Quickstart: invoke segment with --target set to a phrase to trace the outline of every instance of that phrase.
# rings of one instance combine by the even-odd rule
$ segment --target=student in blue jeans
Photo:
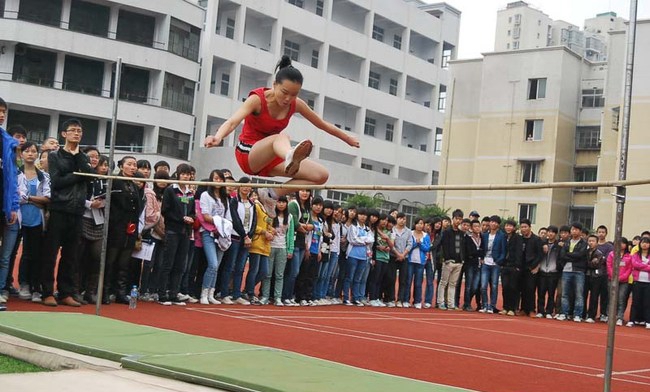
[[[416,309],[422,309],[422,285],[424,269],[426,262],[426,258],[431,246],[430,236],[424,230],[424,218],[416,218],[412,235],[413,247],[410,252],[408,262],[408,277],[406,289],[407,294],[410,290],[412,284],[413,286],[413,304]]]
[[[363,296],[365,289],[360,286],[368,263],[368,247],[374,243],[374,237],[370,229],[366,224],[368,213],[365,209],[359,209],[356,216],[348,230],[348,248],[347,257],[346,274],[343,286],[343,294],[344,304],[349,306],[353,305],[364,306],[362,302]],[[350,290],[352,290],[352,301],[350,301]]]
[[[490,219],[488,232],[482,234],[482,243],[484,256],[480,270],[480,281],[482,301],[483,308],[478,311],[482,313],[494,313],[496,306],[498,295],[498,286],[500,270],[500,266],[504,261],[506,253],[506,244],[505,233],[500,230],[501,218],[494,214]],[[490,295],[488,300],[488,285],[490,289]]]

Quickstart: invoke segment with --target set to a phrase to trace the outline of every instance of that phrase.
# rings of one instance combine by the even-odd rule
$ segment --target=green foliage
[[[450,208],[445,209],[434,203],[435,204],[428,205],[419,209],[417,214],[425,219],[438,217],[441,218],[445,216],[448,216]]]
[[[0,374],[15,373],[20,373],[37,372],[46,371],[48,370],[35,365],[15,359],[11,357],[0,355]]]
[[[364,194],[363,192],[357,193],[353,196],[349,197],[344,203],[344,207],[355,206],[358,208],[374,209],[378,209],[382,205],[383,201],[382,199],[376,196],[371,196]]]

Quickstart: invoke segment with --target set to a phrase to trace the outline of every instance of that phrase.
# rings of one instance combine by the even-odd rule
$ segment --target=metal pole
[[[620,240],[621,242],[626,192],[626,187],[622,185],[616,187],[616,204],[617,202],[615,225],[615,259],[613,265],[612,283],[610,287],[609,297],[607,347],[606,352],[604,378],[604,392],[610,392],[612,379],[616,321],[617,301],[617,295],[619,284],[619,265],[621,257]],[[627,51],[625,73],[625,82],[623,102],[623,114],[621,136],[619,168],[618,180],[625,180],[627,172],[628,149],[633,77],[636,32],[637,6],[637,0],[630,0],[630,17],[627,38]]]
[[[448,181],[449,154],[451,141],[453,118],[453,112],[455,92],[456,81],[455,77],[452,82],[452,90],[450,100],[449,118],[448,129],[444,131],[447,135],[446,137],[447,139],[445,155],[444,184],[446,185]],[[441,207],[445,209],[446,199],[446,194],[448,192],[444,189],[442,196],[442,203]],[[434,135],[434,147],[436,140],[436,135]]]
[[[107,244],[110,212],[113,179],[109,177],[107,184],[107,189],[105,201],[103,232],[102,245],[100,259],[100,265],[98,283],[96,307],[96,315],[100,315],[102,300],[103,300],[104,280],[106,261]],[[111,125],[111,133],[109,149],[109,168],[114,160],[114,148],[116,139],[117,117],[121,80],[122,62],[122,58],[118,57],[116,65],[114,85],[114,95]]]

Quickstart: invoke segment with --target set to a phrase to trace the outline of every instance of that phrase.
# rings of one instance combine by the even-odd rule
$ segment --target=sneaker
[[[177,299],[180,301],[185,301],[189,300],[190,296],[182,293],[178,293],[177,295]]]
[[[404,309],[405,308],[410,308],[411,306],[412,305],[408,302],[404,302],[402,304]]]
[[[397,301],[395,304],[396,307],[400,308],[404,307],[403,306],[402,302]]]
[[[444,304],[439,304],[438,307],[438,309],[443,310],[448,310],[447,306]]]
[[[344,303],[343,304],[347,306],[352,306],[353,304],[350,300],[346,300],[342,302]]]
[[[291,306],[296,307],[300,306],[301,305],[297,302],[296,301],[295,299],[291,299],[290,302],[291,302]]]
[[[160,305],[167,306],[171,306],[172,304],[172,302],[168,300],[164,299],[166,300],[162,300],[158,302]]]
[[[378,300],[378,303],[379,307],[387,307],[387,304],[380,300]]]
[[[494,312],[494,310],[492,309],[488,309],[486,313],[491,314],[495,313]]]
[[[284,304],[280,298],[276,298],[278,299],[275,299],[274,305],[278,307],[283,307],[284,305]]]
[[[187,298],[187,302],[191,303],[192,304],[197,303],[199,300],[196,298],[190,295],[188,299]]]
[[[432,306],[432,304],[430,303],[425,303],[424,306],[425,309],[430,309]]]
[[[174,306],[186,306],[186,302],[182,301],[178,300],[172,300],[171,303]]]
[[[373,307],[379,307],[378,300],[371,300],[370,302],[370,306]]]
[[[578,316],[575,316],[573,319],[573,321],[578,323],[582,322],[582,318]]]
[[[553,316],[550,314],[546,314],[545,318],[548,319],[553,319]]]
[[[585,322],[588,323],[592,324],[596,322],[595,321],[594,319],[589,317],[589,318],[586,319]]]
[[[35,303],[41,303],[42,301],[42,294],[38,292],[32,292],[31,301]]]
[[[19,294],[19,290],[17,289],[12,285],[10,285],[8,290],[9,296],[18,296]]]
[[[235,304],[244,305],[250,305],[250,302],[242,297],[238,297],[235,301],[234,300]]]
[[[273,190],[269,188],[262,188],[258,190],[258,199],[264,208],[265,212],[272,218],[275,218],[275,209],[277,202],[277,196]]]
[[[229,305],[235,304],[234,303],[234,301],[233,301],[231,296],[226,296],[221,300],[222,304]]]
[[[366,306],[370,306],[370,301],[367,299],[365,298],[360,301],[361,302]]]
[[[616,326],[621,326],[623,325],[623,321],[622,319],[618,319],[616,322]]]
[[[285,159],[285,174],[290,177],[292,177],[298,172],[300,167],[300,163],[310,155],[312,150],[312,142],[306,139],[297,144],[292,150],[290,150]]]
[[[560,314],[556,316],[556,320],[560,321],[564,321],[567,320],[566,315],[562,314]]]
[[[20,286],[18,298],[22,300],[30,300],[31,298],[30,286],[27,284],[21,284]]]
[[[535,318],[542,318],[545,316],[541,313],[537,313],[535,316]]]
[[[365,306],[363,302],[361,301],[355,301],[355,305],[358,307],[363,307]]]
[[[507,315],[508,311],[507,312],[504,308],[503,310],[501,310],[497,313],[500,315]]]
[[[414,308],[417,309],[422,309],[422,304],[420,303],[418,303],[414,305]]]
[[[4,296],[0,295],[0,304],[4,304],[8,301],[7,300]]]
[[[308,306],[320,306],[320,303],[318,301],[310,300],[308,302]]]
[[[307,306],[309,305],[307,301],[305,300],[301,300],[299,304],[301,306]]]
[[[631,321],[629,321],[626,325],[626,327],[633,327],[634,325],[635,324]]]
[[[601,315],[599,319],[601,321],[599,322],[604,322],[604,323],[608,322],[608,316],[604,315]]]
[[[389,301],[386,305],[386,307],[391,308],[397,307],[396,306],[396,304],[395,303],[391,301],[390,303]]]
[[[291,300],[287,299],[286,298],[283,302],[285,306],[292,306]],[[277,303],[277,300],[276,301]]]
[[[508,311],[507,314],[507,316],[515,316],[515,312],[513,311]]]
[[[646,329],[650,329],[650,323],[646,323],[645,327]]]

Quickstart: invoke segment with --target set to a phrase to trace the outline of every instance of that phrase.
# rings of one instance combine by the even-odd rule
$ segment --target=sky
[[[424,0],[429,3],[434,3],[444,1],[462,12],[461,21],[459,49],[457,59],[463,59],[481,57],[480,53],[493,51],[496,20],[497,11],[505,7],[511,0]],[[578,26],[582,27],[584,20],[596,16],[596,14],[611,11],[616,12],[618,16],[629,19],[630,0],[529,0],[527,3],[547,14],[552,20],[563,20]],[[638,0],[638,19],[650,19],[650,0]]]

